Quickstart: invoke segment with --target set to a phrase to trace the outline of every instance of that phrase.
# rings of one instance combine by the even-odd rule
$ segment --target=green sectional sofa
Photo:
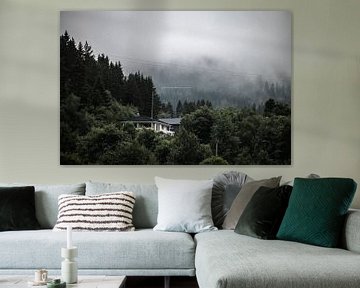
[[[292,287],[301,288],[305,287],[348,288],[360,287],[360,276],[359,272],[360,264],[360,211],[351,211],[348,215],[346,227],[344,233],[344,249],[327,248],[287,241],[275,240],[263,240],[237,234],[230,230],[217,231],[210,233],[196,234],[195,239],[196,244],[195,263],[197,280],[201,288],[261,288],[265,287],[286,288]]]
[[[66,232],[58,232],[52,230],[57,214],[57,197],[61,194],[93,195],[101,193],[122,191],[127,190],[135,193],[136,201],[132,219],[137,230],[129,232],[73,232],[73,244],[78,247],[78,260],[79,274],[92,274],[146,276],[196,276],[200,288],[270,287],[274,288],[331,287],[358,287],[360,282],[360,211],[350,211],[347,216],[343,233],[343,248],[326,248],[286,241],[274,240],[262,240],[238,234],[231,230],[221,230],[201,233],[194,235],[181,232],[170,232],[152,231],[157,221],[157,189],[155,185],[104,183],[89,182],[85,184],[69,185],[35,185],[35,202],[38,219],[43,229],[38,230],[0,232],[0,275],[19,274],[31,274],[37,269],[44,268],[49,270],[49,276],[59,274],[62,260],[60,253],[61,247],[66,247]],[[0,186],[14,186],[14,184],[0,184]],[[165,281],[166,287],[170,281]]]

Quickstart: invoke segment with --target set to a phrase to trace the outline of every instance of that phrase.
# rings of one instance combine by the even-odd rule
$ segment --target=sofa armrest
[[[343,232],[343,243],[342,247],[350,251],[360,253],[360,210],[354,210],[349,210],[345,220]]]

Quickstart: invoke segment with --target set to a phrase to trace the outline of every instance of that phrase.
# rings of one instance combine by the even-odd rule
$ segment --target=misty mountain
[[[289,104],[291,101],[291,82],[289,77],[281,76],[280,72],[274,72],[263,75],[243,72],[235,67],[231,68],[214,59],[203,57],[190,63],[185,61],[181,62],[174,61],[170,63],[130,63],[124,61],[124,70],[131,73],[138,71],[152,78],[158,94],[162,102],[170,102],[175,108],[178,101],[196,101],[201,99],[211,101],[214,107],[249,107],[255,104],[256,106],[264,104],[270,97],[277,101]],[[264,68],[264,71],[272,70]]]

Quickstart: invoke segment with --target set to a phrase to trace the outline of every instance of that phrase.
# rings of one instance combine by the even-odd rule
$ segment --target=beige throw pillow
[[[240,191],[237,196],[234,200],[224,220],[222,227],[228,230],[234,230],[239,219],[245,208],[256,191],[262,186],[272,188],[278,187],[282,176],[272,178],[249,182],[243,185]]]
[[[59,196],[58,200],[59,210],[57,222],[53,230],[56,231],[66,230],[69,225],[72,226],[73,231],[131,231],[135,230],[132,221],[132,213],[135,202],[135,197],[133,192],[123,191],[122,192],[106,193],[98,195],[85,196],[71,195],[64,194]]]

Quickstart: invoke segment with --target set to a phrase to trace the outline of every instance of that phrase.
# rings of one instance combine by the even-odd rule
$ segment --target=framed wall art
[[[291,86],[292,64],[292,17],[288,11],[61,11],[60,19],[60,165],[291,165]]]

